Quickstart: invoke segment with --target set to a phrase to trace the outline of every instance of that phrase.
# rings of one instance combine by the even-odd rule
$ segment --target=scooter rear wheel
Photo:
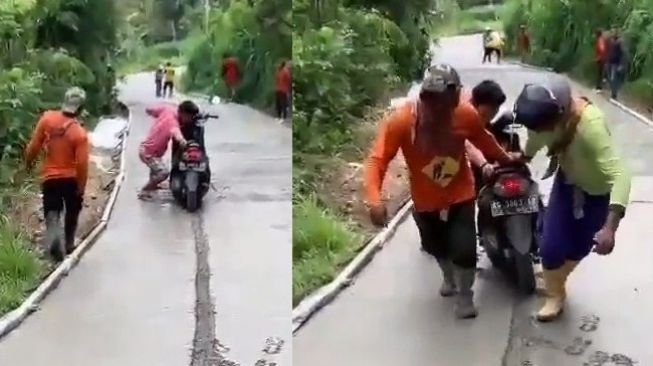
[[[529,253],[523,254],[515,251],[513,259],[514,263],[515,275],[518,288],[520,292],[526,295],[530,295],[534,293],[536,289],[536,280],[532,260]]]

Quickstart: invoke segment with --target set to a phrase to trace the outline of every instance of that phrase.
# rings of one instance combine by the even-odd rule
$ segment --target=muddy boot
[[[455,306],[455,314],[457,318],[464,319],[474,318],[479,314],[474,304],[473,297],[474,293],[472,289],[475,279],[475,268],[465,269],[456,266],[455,271],[458,288],[458,295]]]
[[[554,320],[562,314],[566,297],[566,282],[569,275],[574,269],[579,262],[573,261],[567,261],[564,265],[557,269],[553,270],[544,270],[543,273],[546,295],[545,303],[536,315],[536,319],[541,322],[546,322]]]
[[[438,259],[437,261],[441,270],[443,278],[441,286],[439,292],[441,296],[446,297],[450,297],[456,294],[457,290],[455,281],[453,264],[448,260],[442,259]]]
[[[55,261],[59,262],[63,260],[65,255],[65,251],[60,218],[60,213],[52,211],[47,213],[45,218],[46,224],[45,244],[48,249],[49,253]]]

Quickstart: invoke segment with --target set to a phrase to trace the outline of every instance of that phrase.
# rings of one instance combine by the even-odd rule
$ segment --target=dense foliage
[[[274,100],[274,80],[277,67],[282,60],[291,60],[291,21],[290,17],[292,4],[290,0],[232,0],[227,7],[215,8],[211,13],[208,32],[198,39],[188,57],[187,71],[185,75],[184,84],[187,88],[213,95],[226,95],[226,90],[221,77],[222,60],[226,52],[238,58],[243,74],[243,79],[236,92],[236,101],[267,107],[272,105]]]
[[[617,1],[607,0],[585,1],[581,0],[561,1],[531,1],[511,0],[506,2],[504,25],[509,39],[514,41],[519,24],[527,24],[531,35],[533,49],[532,62],[542,65],[550,66],[559,71],[569,71],[578,76],[589,76],[595,73],[594,55],[595,33],[597,29],[621,28],[629,53],[629,66],[627,70],[627,79],[630,83],[629,87],[631,91],[648,103],[653,103],[653,54],[650,50],[653,46],[651,35],[653,31],[653,2],[649,0],[623,0]]]
[[[337,271],[352,258],[362,243],[363,235],[347,219],[336,214],[324,191],[336,172],[347,165],[348,161],[359,161],[371,142],[363,121],[370,110],[385,100],[393,90],[419,78],[428,62],[430,20],[434,4],[432,0],[408,0],[399,2],[392,0],[294,0],[293,5],[293,94],[294,98],[293,127],[293,294],[295,302],[317,287],[331,280]]]
[[[419,77],[428,61],[426,56],[429,45],[427,27],[429,11],[432,5],[430,1],[418,0],[401,2],[376,0],[370,1],[359,0],[318,2],[303,0],[294,2],[293,70],[295,115],[293,119],[294,165],[301,168],[305,154],[330,155],[352,140],[352,131],[365,113],[367,108],[376,104],[392,89],[400,84]],[[301,179],[300,184],[295,186],[295,194],[314,190]]]
[[[10,165],[8,159],[16,156],[21,151],[38,115],[43,109],[58,107],[66,88],[73,85],[82,87],[87,91],[89,100],[88,107],[92,114],[104,113],[110,108],[113,96],[114,77],[109,67],[116,44],[115,29],[115,13],[112,3],[102,0],[74,0],[63,2],[54,0],[0,2],[0,82],[0,158],[5,169]],[[7,180],[10,176],[0,174],[0,181]]]

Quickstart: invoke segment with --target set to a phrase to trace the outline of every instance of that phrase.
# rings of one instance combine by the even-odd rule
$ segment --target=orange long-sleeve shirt
[[[31,141],[26,148],[25,157],[27,163],[30,167],[42,149],[45,153],[41,168],[41,176],[43,180],[63,178],[75,178],[78,182],[80,192],[84,192],[87,182],[90,148],[86,131],[74,118],[69,117],[58,111],[46,111],[36,125]]]
[[[474,178],[465,151],[465,140],[469,140],[487,156],[501,162],[508,162],[510,159],[494,138],[483,126],[478,114],[472,105],[463,101],[454,111],[451,137],[442,138],[442,146],[432,146],[432,152],[426,153],[417,148],[415,141],[416,123],[416,104],[413,100],[398,108],[386,118],[379,132],[366,165],[364,182],[367,202],[372,205],[381,203],[382,185],[389,163],[401,149],[410,173],[410,188],[415,209],[420,212],[439,211],[455,204],[475,198]]]

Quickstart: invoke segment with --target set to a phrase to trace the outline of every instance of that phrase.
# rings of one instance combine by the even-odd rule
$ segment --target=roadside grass
[[[30,291],[34,289],[40,283],[46,267],[45,263],[40,259],[40,255],[33,249],[27,237],[16,225],[6,218],[0,219],[0,315],[1,315],[19,306],[26,297]]]
[[[316,197],[312,195],[308,197],[302,197],[293,208],[293,302],[294,306],[311,292],[317,288],[329,282],[336,277],[340,269],[350,261],[356,254],[363,240],[363,236],[355,231],[354,225],[345,218],[332,213],[319,205]]]

